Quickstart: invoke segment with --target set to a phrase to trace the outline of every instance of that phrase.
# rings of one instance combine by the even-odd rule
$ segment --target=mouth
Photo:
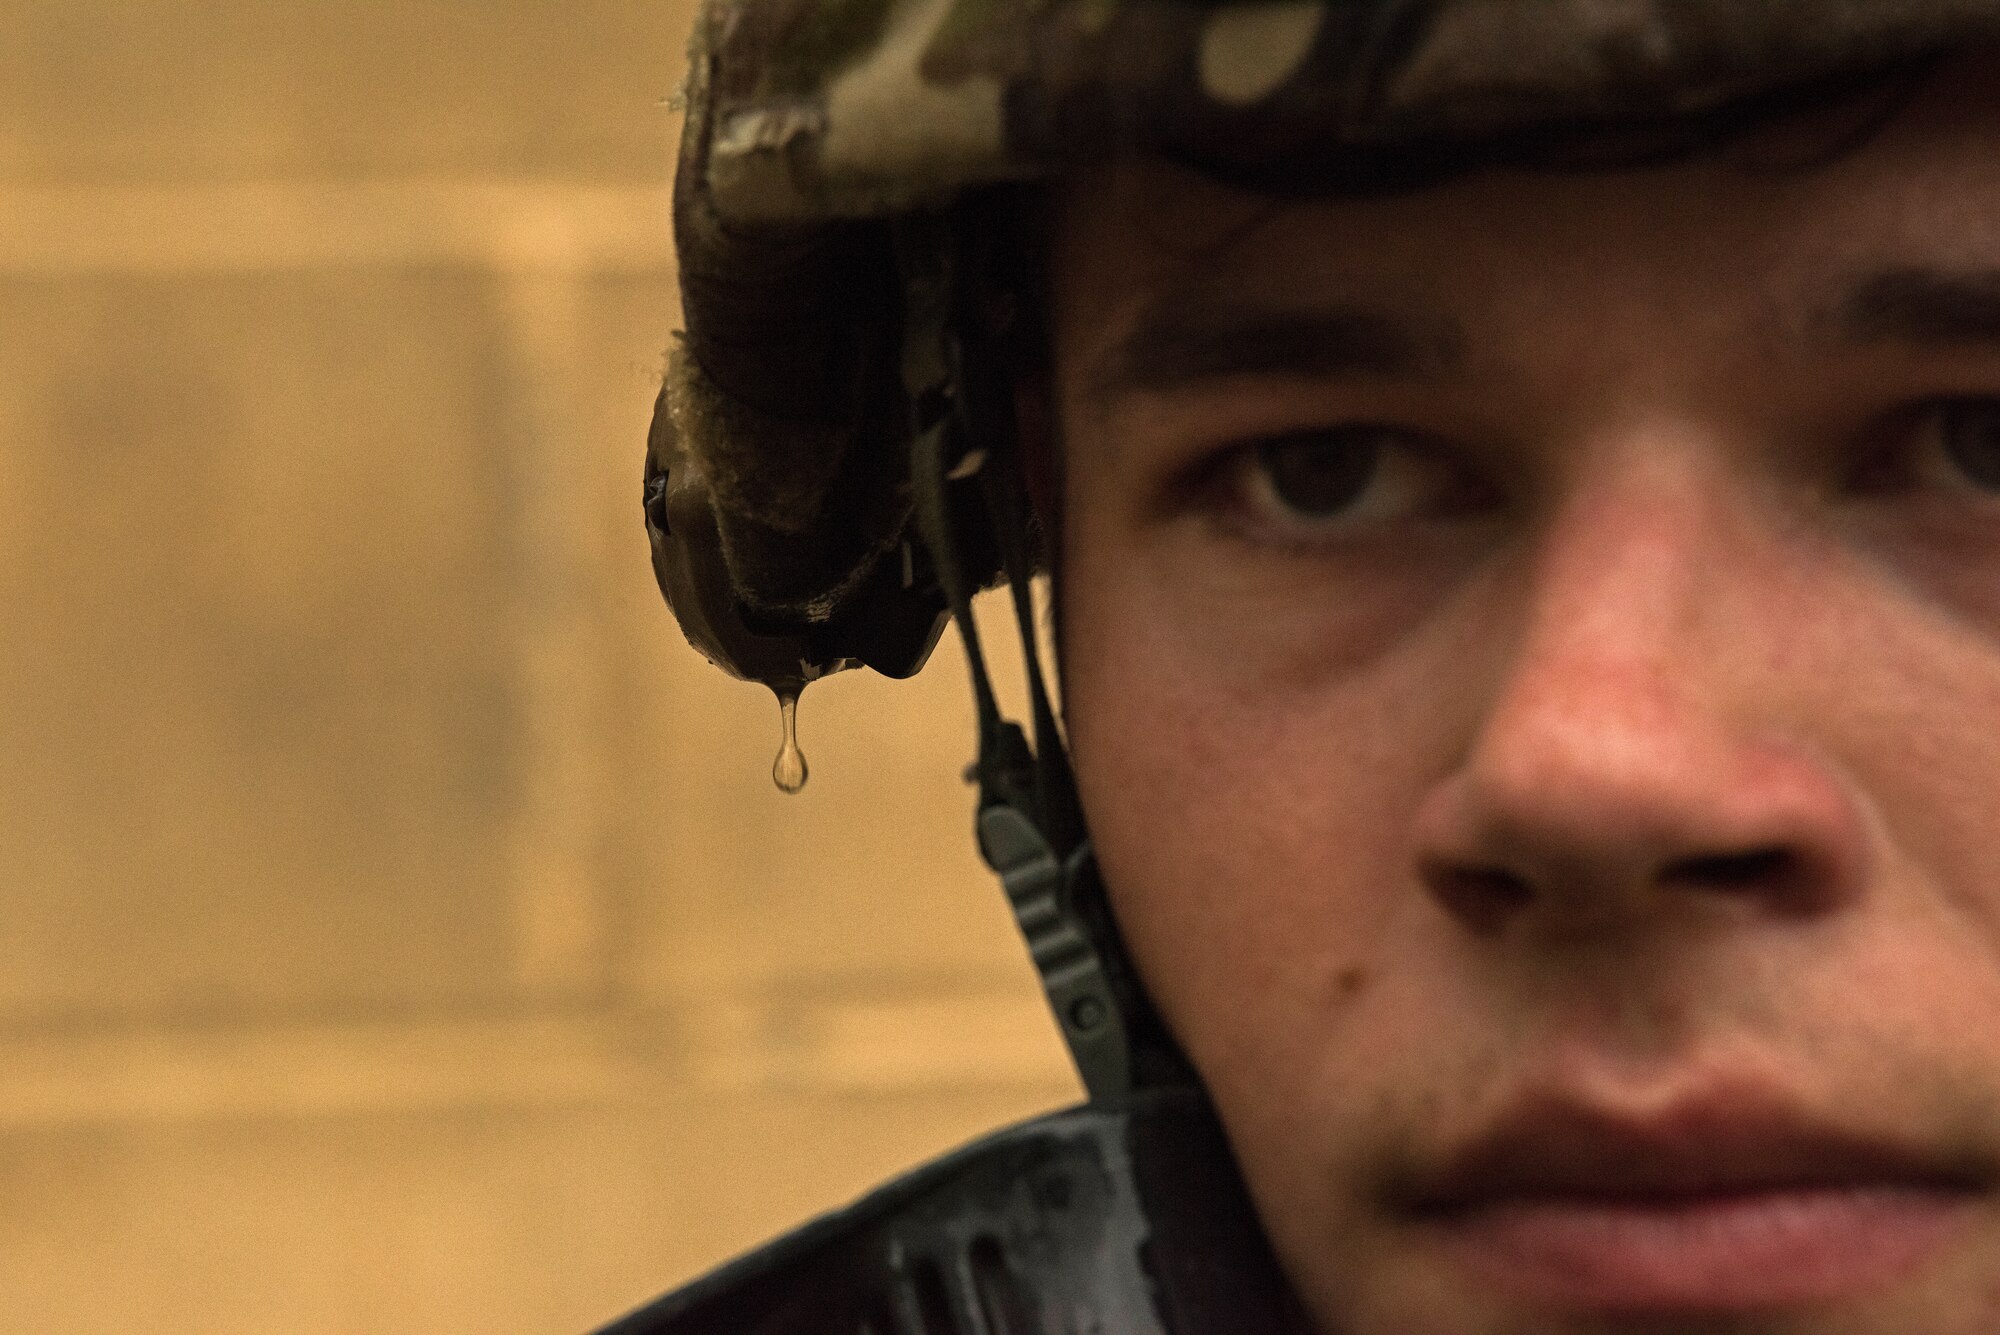
[[[1947,1247],[1994,1185],[1992,1175],[1962,1158],[1840,1129],[1770,1097],[1742,1092],[1689,1099],[1636,1116],[1554,1096],[1530,1099],[1451,1153],[1402,1193],[1397,1208],[1464,1276],[1518,1300],[1572,1311],[1746,1313],[1859,1298],[1905,1278]]]

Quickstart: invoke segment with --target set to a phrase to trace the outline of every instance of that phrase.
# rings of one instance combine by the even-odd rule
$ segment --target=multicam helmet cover
[[[676,214],[687,332],[670,374],[653,438],[651,499],[684,482],[713,516],[713,551],[659,555],[668,515],[654,505],[656,556],[693,639],[727,667],[760,678],[802,656],[806,676],[859,659],[896,673],[915,669],[935,618],[896,590],[909,582],[907,416],[900,371],[904,282],[891,236],[899,218],[945,207],[982,187],[1043,179],[1127,152],[1150,152],[1251,184],[1343,190],[1423,178],[1425,164],[1545,138],[1688,124],[1750,103],[1852,89],[2000,32],[2000,0],[936,0],[708,0],[695,35]],[[886,618],[899,627],[888,644],[853,629]]]
[[[1371,149],[1493,136],[1552,123],[1677,118],[1772,89],[1861,71],[1934,49],[1941,40],[1995,24],[1988,0],[1244,0],[739,0],[710,5],[697,51],[711,100],[707,186],[723,216],[742,221],[876,216],[935,205],[972,186],[1027,177],[1138,146],[1233,166],[1312,172]]]

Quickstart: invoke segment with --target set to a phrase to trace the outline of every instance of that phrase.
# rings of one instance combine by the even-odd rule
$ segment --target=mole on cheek
[[[1353,1002],[1364,992],[1370,981],[1368,973],[1362,966],[1354,965],[1341,969],[1334,979],[1336,998],[1343,1002]]]

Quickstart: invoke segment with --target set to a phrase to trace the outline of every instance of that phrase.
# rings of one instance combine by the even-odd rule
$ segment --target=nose
[[[1782,715],[1782,683],[1767,666],[1785,615],[1758,589],[1771,558],[1713,506],[1644,485],[1572,505],[1550,522],[1531,556],[1511,651],[1462,757],[1419,806],[1415,829],[1418,876],[1442,906],[1476,932],[1491,933],[1527,917],[1556,932],[1604,931],[1695,909],[1791,917],[1824,915],[1856,895],[1864,846],[1859,818],[1838,773]]]

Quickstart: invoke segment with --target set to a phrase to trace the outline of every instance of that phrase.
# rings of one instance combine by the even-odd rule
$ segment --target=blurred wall
[[[713,674],[679,639],[650,585],[637,509],[643,432],[674,313],[665,192],[686,0],[0,1],[0,1329],[9,1332],[576,1332],[978,1130],[1071,1099],[1075,1088],[1001,904],[970,850],[963,668],[949,649],[908,685],[850,674],[809,691],[801,711],[814,780],[797,800],[770,786],[778,716],[768,695]]]

